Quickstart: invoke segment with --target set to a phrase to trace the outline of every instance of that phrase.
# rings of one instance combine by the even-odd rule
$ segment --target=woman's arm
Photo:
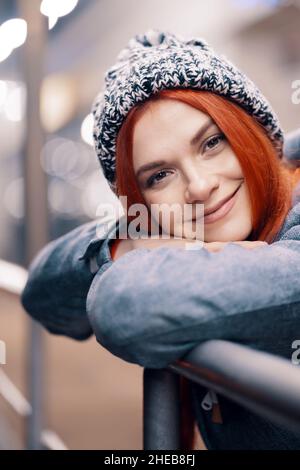
[[[68,233],[49,243],[38,253],[29,267],[28,280],[21,296],[21,301],[24,308],[34,319],[38,321],[51,333],[65,335],[79,340],[87,338],[93,333],[86,312],[86,297],[90,286],[96,272],[104,262],[108,260],[109,252],[108,247],[104,248],[102,244],[105,239],[96,238],[108,233],[109,229],[99,221],[84,224]],[[122,240],[118,249],[117,258],[136,248],[149,241],[138,240],[134,241],[128,240]],[[173,246],[182,244],[182,240],[174,241]]]
[[[144,248],[153,249],[164,246],[169,247],[183,249],[187,249],[187,244],[188,242],[191,249],[193,243],[195,243],[195,240],[169,238],[171,239],[157,239],[159,240],[148,238],[150,239],[139,239],[135,240],[125,239],[120,242],[116,250],[114,260],[116,260],[123,256],[127,253],[135,249]],[[222,250],[229,242],[203,242],[203,248],[204,248],[211,252],[217,252]],[[254,249],[263,246],[268,245],[268,243],[263,241],[236,241],[230,243],[235,243],[240,245],[248,249]]]
[[[87,248],[92,249],[91,242],[96,238],[96,231],[100,224],[94,221],[82,225],[63,236],[47,244],[36,256],[30,266],[27,283],[21,297],[21,301],[24,308],[34,319],[39,321],[50,333],[66,335],[75,339],[82,340],[87,338],[93,333],[86,312],[86,297],[96,270],[91,269],[88,256],[83,256]],[[102,240],[96,242],[95,250],[99,251]]]
[[[88,315],[98,341],[114,354],[128,361],[152,368],[163,367],[181,357],[202,341],[213,338],[228,339],[287,356],[292,353],[291,344],[300,334],[300,223],[288,229],[282,240],[256,250],[248,250],[235,243],[228,243],[222,251],[214,253],[204,249],[194,251],[176,250],[166,247],[151,249],[143,248],[134,250],[121,257],[103,274],[95,277],[89,292],[87,302]]]

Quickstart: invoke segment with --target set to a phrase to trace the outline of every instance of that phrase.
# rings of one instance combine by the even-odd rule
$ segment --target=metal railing
[[[248,409],[273,422],[287,427],[293,431],[300,430],[300,369],[289,360],[235,343],[221,340],[210,340],[203,343],[190,352],[186,357],[162,370],[152,369],[144,369],[144,450],[162,449],[175,450],[180,450],[180,424],[179,375],[223,395]]]
[[[287,426],[291,430],[300,430],[300,368],[285,359],[232,342],[220,340],[209,340],[198,346],[182,359],[164,369],[144,369],[144,409],[143,422],[144,442],[143,446],[145,450],[180,450],[180,418],[179,375],[223,395],[241,405],[276,423]],[[34,421],[27,419],[32,413],[33,407],[9,378],[2,368],[0,372],[0,394],[18,414],[27,420],[27,434],[35,434]],[[27,276],[26,269],[0,260],[0,289],[18,297],[23,289]],[[61,439],[52,430],[42,429],[38,438],[38,448],[63,449],[67,448]],[[34,367],[29,373],[36,377],[37,371]],[[37,376],[33,382],[39,381]]]
[[[215,391],[268,419],[285,426],[292,430],[300,430],[300,369],[286,359],[231,342],[220,340],[209,340],[198,346],[182,359],[164,369],[144,369],[144,442],[143,446],[145,450],[180,450],[180,417],[179,376],[181,375],[192,381]],[[32,414],[34,405],[30,404],[5,373],[2,369],[0,375],[0,394],[18,414],[27,420],[27,434],[37,434],[32,428],[34,421],[27,419]],[[0,261],[0,288],[4,291],[19,296],[26,282],[27,272],[23,269],[10,263]],[[38,436],[38,448],[67,449],[61,439],[52,431],[43,429]],[[37,371],[34,367],[29,372],[38,382]]]

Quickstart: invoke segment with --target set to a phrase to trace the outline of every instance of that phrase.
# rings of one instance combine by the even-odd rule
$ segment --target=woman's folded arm
[[[86,339],[93,333],[86,312],[86,297],[93,278],[95,274],[91,271],[88,259],[80,258],[96,234],[97,222],[89,222],[79,227],[49,243],[39,252],[30,265],[27,283],[21,295],[21,301],[24,308],[34,319],[38,321],[51,333],[65,335],[80,340]]]
[[[284,355],[292,353],[291,342],[300,335],[300,225],[289,228],[282,240],[250,251],[234,243],[228,243],[222,251],[213,253],[205,249],[190,251],[161,247],[154,250],[138,249],[131,251],[118,260],[103,274],[95,276],[88,294],[87,307],[88,315],[98,341],[114,354],[128,361],[152,368],[160,368],[180,358],[201,342],[210,339],[227,339],[272,352]]]

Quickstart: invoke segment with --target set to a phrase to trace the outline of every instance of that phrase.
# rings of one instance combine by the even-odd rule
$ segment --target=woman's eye
[[[216,148],[220,143],[221,142],[225,140],[225,135],[221,133],[219,134],[214,136],[208,139],[205,143],[203,147],[204,151],[207,149],[208,150],[212,150]]]
[[[159,178],[160,175],[164,175],[168,173],[170,173],[171,172],[166,170],[162,170],[157,173],[151,176],[147,181],[147,187],[154,186],[152,185],[157,184],[165,177]]]

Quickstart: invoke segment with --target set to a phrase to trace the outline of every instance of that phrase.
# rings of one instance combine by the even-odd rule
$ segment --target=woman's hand
[[[161,239],[148,238],[146,239],[125,239],[120,242],[117,248],[115,255],[115,260],[122,256],[128,252],[139,248],[143,248],[154,249],[163,246],[185,249],[188,242],[190,246],[197,241],[189,239],[184,238],[180,239],[171,238],[167,239]],[[211,252],[216,252],[220,251],[225,247],[228,242],[203,242],[203,248],[204,248]],[[241,245],[248,249],[252,249],[263,246],[267,246],[267,243],[262,241],[236,241],[231,243],[236,243]]]
[[[129,239],[122,239],[117,248],[114,259],[115,260],[132,250],[140,248],[154,249],[163,246],[178,248],[186,248],[186,243],[194,243],[196,240],[182,239],[177,239],[173,238],[165,239],[160,238],[160,239],[151,238],[143,239],[141,238],[137,239],[133,239],[127,238]]]
[[[252,249],[257,248],[268,245],[268,243],[264,241],[236,241],[232,242],[204,242],[204,248],[211,252],[216,252],[220,251],[229,243],[236,243],[248,249]]]

